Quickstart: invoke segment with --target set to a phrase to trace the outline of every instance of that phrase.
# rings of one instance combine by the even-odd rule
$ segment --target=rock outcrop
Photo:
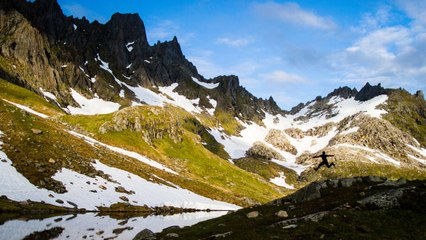
[[[282,131],[275,129],[271,129],[265,138],[265,140],[266,142],[271,144],[275,147],[283,151],[285,151],[294,154],[294,155],[297,154],[297,149],[293,146],[291,144],[284,133]]]
[[[284,160],[283,156],[279,153],[273,149],[269,147],[265,144],[261,142],[255,142],[251,148],[247,150],[246,155],[248,157],[259,158],[268,160],[275,159],[280,160]]]

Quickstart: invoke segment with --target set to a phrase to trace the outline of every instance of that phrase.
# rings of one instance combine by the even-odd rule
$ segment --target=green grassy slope
[[[12,102],[27,106],[38,112],[45,114],[49,116],[57,116],[65,114],[59,107],[53,105],[47,101],[43,98],[31,91],[6,81],[0,78],[0,99],[5,99]]]
[[[154,175],[197,193],[211,198],[245,206],[254,202],[266,202],[283,195],[280,189],[256,176],[237,167],[219,156],[228,157],[222,146],[215,141],[194,117],[180,109],[172,107],[166,109],[156,108],[159,114],[147,116],[156,107],[138,107],[128,110],[138,115],[146,115],[146,122],[168,119],[164,116],[172,116],[178,125],[179,141],[165,133],[163,138],[154,139],[149,143],[145,142],[143,133],[128,129],[121,131],[108,131],[104,134],[99,133],[99,127],[106,122],[111,121],[113,114],[89,116],[74,116],[64,115],[59,118],[43,119],[23,111],[8,103],[1,100],[2,98],[31,107],[35,110],[53,116],[58,116],[62,114],[60,110],[34,93],[7,82],[0,81],[0,130],[5,134],[3,150],[13,162],[18,171],[28,178],[34,185],[42,187],[58,192],[65,191],[61,183],[50,178],[55,172],[64,167],[90,176],[103,175],[91,166],[92,159],[99,159],[102,163],[128,171],[147,179],[153,179],[164,184],[169,184],[153,176]],[[137,152],[180,172],[178,176],[153,168],[137,160],[110,151],[100,146],[94,147],[86,143],[81,139],[70,135],[66,130],[75,128],[105,143]],[[156,125],[152,131],[159,129],[167,132],[169,126],[166,120],[162,125]],[[41,134],[33,133],[34,129],[41,130]]]
[[[179,108],[171,106],[164,108],[145,106],[140,106],[130,109],[126,109],[126,121],[134,123],[136,116],[142,121],[142,127],[141,131],[130,128],[118,131],[112,130],[102,133],[98,130],[103,126],[110,124],[119,115],[115,114],[88,116],[63,116],[62,120],[71,125],[88,132],[101,142],[124,148],[144,155],[176,170],[185,179],[192,179],[176,182],[180,185],[203,195],[222,200],[245,205],[253,202],[251,200],[246,201],[248,197],[256,202],[264,202],[275,198],[283,194],[282,190],[270,183],[251,173],[244,171],[218,155],[227,155],[221,147],[208,132],[202,131],[201,136],[197,134],[201,124],[192,116]],[[151,135],[157,135],[161,133],[161,137],[151,139],[151,143],[147,143],[144,139],[145,133],[159,131]],[[156,123],[152,129],[150,124],[144,125],[144,123]],[[179,126],[177,130],[173,128]]]
[[[389,114],[384,115],[384,118],[400,129],[411,134],[422,146],[422,147],[426,148],[426,101],[416,96],[411,94],[404,90],[395,90],[390,93],[387,103],[382,106]]]

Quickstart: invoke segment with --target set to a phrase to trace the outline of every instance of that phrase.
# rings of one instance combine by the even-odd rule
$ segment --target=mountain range
[[[287,111],[280,108],[272,97],[265,99],[258,98],[241,86],[237,76],[219,76],[208,80],[199,74],[196,67],[185,58],[177,38],[152,45],[148,43],[143,20],[136,14],[114,14],[106,24],[65,16],[56,0],[2,0],[0,4],[0,156],[0,190],[2,210],[21,208],[23,200],[71,209],[102,210],[122,210],[137,206],[148,212],[164,207],[184,209],[236,209],[268,202],[293,192],[314,181],[334,178],[375,175],[389,178],[426,179],[426,104],[422,91],[412,94],[402,89],[390,89],[368,83],[360,90],[347,87],[337,88],[325,97],[320,96],[309,102],[300,104]],[[314,170],[318,162],[312,158],[323,151],[335,156],[329,160],[336,164],[335,168]]]

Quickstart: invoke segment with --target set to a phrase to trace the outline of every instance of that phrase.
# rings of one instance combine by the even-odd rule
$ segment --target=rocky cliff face
[[[211,107],[207,95],[217,100],[218,108],[244,120],[256,120],[264,117],[263,110],[274,114],[283,112],[272,98],[265,100],[256,98],[240,85],[237,76],[222,76],[207,80],[198,73],[194,65],[185,58],[176,37],[170,41],[158,42],[151,47],[148,43],[143,22],[137,14],[114,14],[105,25],[95,21],[91,23],[84,18],[80,19],[64,16],[56,0],[38,0],[33,2],[5,0],[0,4],[0,44],[0,77],[30,89],[42,95],[42,91],[51,92],[62,107],[69,105],[78,106],[69,92],[71,87],[88,98],[98,96],[105,100],[117,102],[124,106],[130,105],[132,101],[139,101],[135,93],[129,87],[143,86],[154,91],[153,87],[169,86],[175,82],[180,85],[174,90],[190,99],[200,98],[200,106]],[[219,83],[219,88],[207,89],[193,82],[193,76],[201,82]]]

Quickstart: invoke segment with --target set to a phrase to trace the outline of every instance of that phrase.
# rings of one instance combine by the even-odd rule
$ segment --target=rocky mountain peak
[[[352,97],[354,97],[358,92],[356,88],[354,88],[352,89],[346,86],[344,87],[340,87],[334,90],[330,93],[327,95],[326,99],[328,99],[335,96],[339,96],[345,99]]]
[[[390,91],[390,89],[386,89],[382,87],[380,83],[378,85],[374,86],[371,85],[367,82],[365,86],[355,95],[355,100],[362,101],[366,101],[371,99],[377,96],[384,94],[388,94]]]
[[[136,41],[144,48],[148,48],[148,43],[145,31],[145,27],[142,20],[138,14],[126,14],[116,13],[112,15],[111,19],[107,22],[105,26],[107,30],[107,37],[114,40],[119,39],[123,44],[127,44]]]

